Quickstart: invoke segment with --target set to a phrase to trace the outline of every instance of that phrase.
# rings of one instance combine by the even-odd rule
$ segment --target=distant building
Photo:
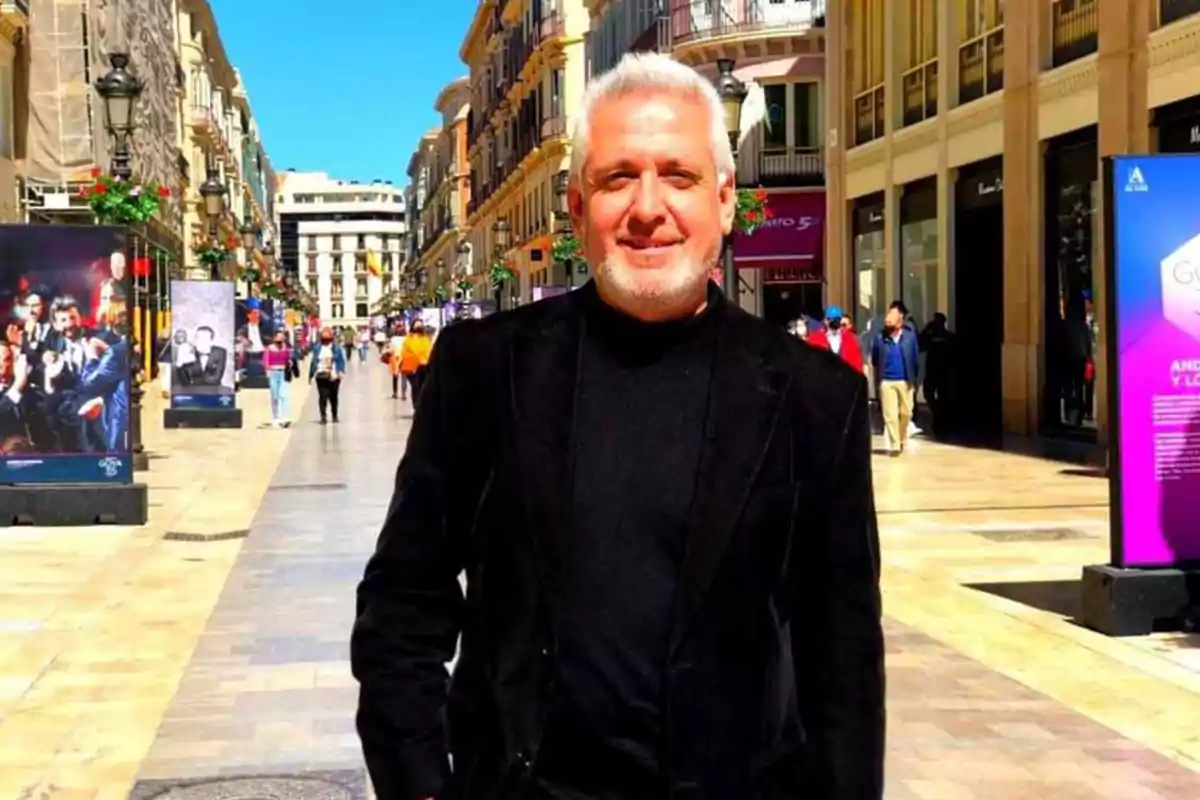
[[[407,207],[403,190],[379,179],[368,183],[334,179],[324,172],[301,173],[289,170],[278,174],[275,210],[277,219],[279,264],[282,272],[298,277],[301,285],[318,300],[322,325],[354,325],[367,323],[381,296],[397,287],[405,236],[408,230]]]

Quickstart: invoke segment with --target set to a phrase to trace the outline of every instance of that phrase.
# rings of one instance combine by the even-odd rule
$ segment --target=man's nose
[[[641,222],[652,222],[660,220],[665,216],[662,188],[657,175],[649,172],[641,176],[631,210],[631,217]]]

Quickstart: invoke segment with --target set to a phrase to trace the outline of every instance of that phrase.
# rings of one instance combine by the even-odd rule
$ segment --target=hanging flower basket
[[[131,180],[127,181],[105,175],[99,167],[94,167],[91,172],[92,183],[80,189],[79,196],[86,200],[99,225],[126,225],[146,223],[159,211],[162,201],[171,196],[170,188],[155,183],[141,184]]]
[[[209,243],[197,248],[193,251],[200,263],[210,267],[222,264],[233,257],[238,243],[235,237],[231,236],[224,241],[216,244]]]
[[[239,273],[239,279],[252,286],[257,284],[261,279],[261,272],[255,267],[251,266],[242,268]]]
[[[773,217],[774,213],[767,205],[768,196],[765,190],[760,189],[738,189],[737,194],[737,203],[733,227],[736,232],[746,235],[751,235],[760,227]]]
[[[497,262],[490,267],[488,278],[493,289],[499,288],[504,283],[516,277],[516,273],[506,264],[502,262]]]
[[[440,284],[435,287],[433,295],[434,300],[439,304],[444,302],[447,298],[447,290],[445,285]]]
[[[582,249],[579,240],[573,235],[559,235],[551,246],[551,260],[556,265],[565,265],[569,267],[582,258]]]

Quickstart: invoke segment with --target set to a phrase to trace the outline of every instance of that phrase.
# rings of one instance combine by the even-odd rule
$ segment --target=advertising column
[[[1200,182],[1200,156],[1121,156],[1106,161],[1107,264],[1111,426],[1110,489],[1111,563],[1083,571],[1084,623],[1115,636],[1148,633],[1164,620],[1181,619],[1189,604],[1188,581],[1200,579],[1200,401],[1200,219],[1195,212],[1195,188]]]

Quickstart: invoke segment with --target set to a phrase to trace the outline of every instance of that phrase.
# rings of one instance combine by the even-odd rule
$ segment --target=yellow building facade
[[[550,263],[550,250],[555,234],[555,177],[569,166],[569,140],[586,81],[584,38],[588,28],[588,14],[582,0],[567,0],[545,5],[528,0],[486,0],[480,1],[459,52],[470,73],[470,111],[468,127],[468,157],[470,165],[470,195],[465,236],[471,252],[471,267],[479,289],[485,291],[489,267],[501,260],[518,274],[497,295],[504,307],[538,298],[550,287],[560,287],[581,279]],[[500,218],[508,222],[510,246],[502,253],[494,246],[493,227]]]
[[[434,105],[442,120],[441,128],[422,141],[422,165],[426,170],[428,189],[417,215],[422,222],[425,238],[414,267],[425,270],[434,285],[442,285],[453,277],[464,276],[469,269],[469,261],[461,251],[470,200],[470,173],[468,155],[468,129],[470,110],[470,81],[465,77],[451,82],[439,94]]]
[[[859,329],[869,326],[894,298],[903,300],[919,328],[940,312],[946,315],[958,341],[957,379],[973,415],[971,431],[987,439],[1007,433],[1104,442],[1107,434],[1101,159],[1113,154],[1200,149],[1200,19],[1200,3],[1180,0],[829,0],[827,34],[827,297],[851,313]]]
[[[18,199],[17,171],[14,161],[15,152],[14,141],[16,131],[14,121],[15,106],[14,97],[16,92],[14,71],[17,48],[23,36],[28,20],[28,2],[13,0],[0,1],[0,223],[20,221],[22,215]]]

